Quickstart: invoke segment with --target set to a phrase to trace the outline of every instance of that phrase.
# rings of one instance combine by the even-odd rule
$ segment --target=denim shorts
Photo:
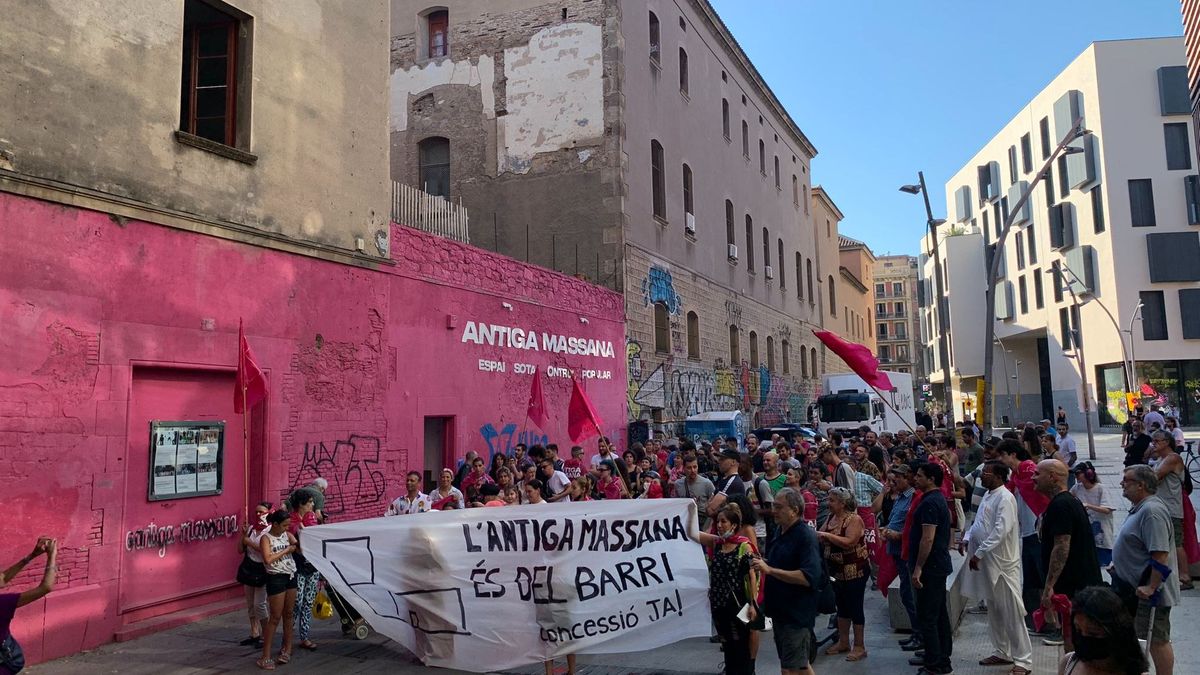
[[[289,590],[297,589],[298,585],[296,575],[272,574],[272,573],[267,574],[266,589],[268,596],[285,593]]]

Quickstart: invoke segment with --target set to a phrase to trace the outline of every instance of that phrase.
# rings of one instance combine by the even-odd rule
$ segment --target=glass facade
[[[1162,408],[1165,415],[1178,417],[1182,426],[1200,426],[1200,360],[1170,360],[1166,361],[1139,361],[1135,368],[1136,381],[1134,392],[1141,405],[1148,409],[1152,403],[1156,403]],[[1106,364],[1096,367],[1100,422],[1104,426],[1116,426],[1125,422],[1127,413],[1124,397],[1123,364]]]

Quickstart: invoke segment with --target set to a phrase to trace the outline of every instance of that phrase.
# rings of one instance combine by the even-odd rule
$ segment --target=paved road
[[[111,644],[91,652],[32,667],[27,671],[39,675],[73,675],[100,673],[142,674],[161,673],[185,675],[234,672],[255,672],[256,651],[236,644],[246,631],[240,612],[213,618],[123,644]],[[298,650],[291,664],[279,668],[286,673],[419,673],[430,672],[401,647],[375,634],[363,641],[343,640],[334,621],[315,624],[313,637],[321,646],[315,653]],[[685,673],[703,674],[720,673],[721,655],[717,647],[705,640],[691,640],[645,652],[580,657],[580,675],[671,675]],[[837,657],[820,656],[814,668],[823,675],[890,671],[896,673],[916,672],[907,663],[907,655],[894,646],[897,636],[889,632],[885,604],[878,593],[869,593],[867,606],[869,659],[859,663],[848,663]],[[987,636],[986,617],[967,614],[956,636],[954,660],[957,673],[1001,675],[1005,669],[977,667],[976,663],[991,652]],[[1195,626],[1200,617],[1200,592],[1188,592],[1173,615],[1178,673],[1200,673],[1200,644],[1179,637],[1195,633],[1184,626]],[[1123,456],[1118,447],[1119,436],[1098,436],[1098,468],[1104,483],[1116,487]],[[1035,643],[1035,673],[1055,673],[1059,649]],[[779,672],[770,635],[766,634],[759,654],[758,671],[765,675]],[[533,675],[543,673],[540,665],[511,672]],[[1129,504],[1123,503],[1116,517],[1118,528]],[[1081,452],[1086,442],[1080,437]]]

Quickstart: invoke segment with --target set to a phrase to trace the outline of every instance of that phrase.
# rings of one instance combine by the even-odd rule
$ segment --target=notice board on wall
[[[155,501],[222,494],[223,486],[223,458],[225,423],[209,421],[150,421],[150,469],[148,481],[148,500]]]

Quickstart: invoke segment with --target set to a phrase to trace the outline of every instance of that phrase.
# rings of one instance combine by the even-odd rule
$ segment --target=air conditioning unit
[[[764,268],[765,278],[769,280],[774,278],[774,274],[773,267],[767,264]]]
[[[738,248],[736,244],[728,244],[728,251],[727,255],[729,260],[734,261],[738,261]]]
[[[695,235],[696,229],[695,216],[691,213],[687,213],[685,216],[685,229],[686,233],[691,235]]]

